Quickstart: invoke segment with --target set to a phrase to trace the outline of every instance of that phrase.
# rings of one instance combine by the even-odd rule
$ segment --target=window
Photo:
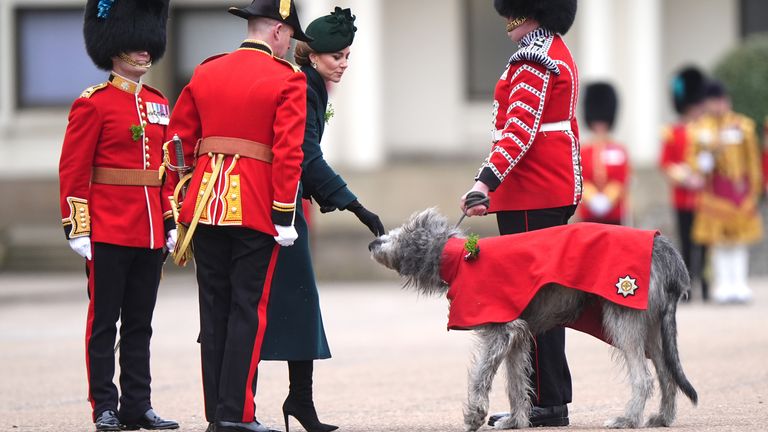
[[[105,81],[106,73],[96,68],[86,53],[82,31],[83,21],[83,9],[18,9],[15,14],[17,31],[16,50],[17,91],[16,102],[18,108],[69,106],[86,87]]]
[[[497,13],[489,2],[474,0],[464,0],[467,33],[465,50],[467,59],[466,81],[467,95],[470,100],[490,100],[497,82],[502,73],[508,59],[513,54],[517,47],[508,37],[505,30],[505,21]]]
[[[748,36],[755,33],[764,32],[768,32],[768,3],[764,0],[742,0],[741,14],[742,26],[742,36]]]
[[[177,96],[188,82],[197,66],[204,60],[210,56],[235,50],[246,36],[246,21],[226,12],[226,8],[218,7],[214,8],[194,8],[174,9],[171,24],[175,43],[173,52],[168,52],[172,57],[174,72],[174,84],[175,94],[169,95],[171,100],[175,100]]]

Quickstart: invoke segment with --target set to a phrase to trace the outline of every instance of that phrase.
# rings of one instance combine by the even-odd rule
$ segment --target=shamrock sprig
[[[331,118],[334,116],[335,112],[332,104],[329,104],[325,113],[324,118],[326,124],[328,124]]]
[[[136,141],[140,140],[142,136],[144,133],[144,127],[140,125],[132,125],[130,128],[132,135],[133,140]]]
[[[480,251],[479,242],[479,235],[475,234],[470,234],[467,239],[464,245],[464,250],[467,252],[464,256],[464,260],[467,261],[477,259]]]

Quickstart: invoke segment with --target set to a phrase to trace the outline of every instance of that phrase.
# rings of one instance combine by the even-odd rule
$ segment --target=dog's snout
[[[371,252],[373,252],[373,250],[382,244],[382,241],[380,237],[379,237],[370,242],[368,246],[368,250]]]

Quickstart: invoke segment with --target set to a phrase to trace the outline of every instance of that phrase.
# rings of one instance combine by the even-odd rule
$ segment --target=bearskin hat
[[[84,34],[86,49],[89,55],[97,67],[104,70],[112,70],[112,57],[132,51],[146,51],[150,54],[152,61],[157,61],[164,55],[166,43],[166,25],[169,7],[169,0],[87,0],[84,18]]]
[[[684,68],[677,73],[673,79],[672,84],[672,94],[674,106],[678,114],[682,114],[692,105],[700,103],[704,100],[707,82],[703,73],[696,67],[689,66]]]
[[[518,18],[522,17],[535,19],[540,23],[542,27],[556,33],[564,35],[570,28],[575,18],[577,7],[577,0],[494,0],[494,7],[500,15],[506,18]]]
[[[604,82],[597,82],[587,86],[585,90],[584,106],[587,125],[597,122],[606,122],[611,129],[615,121],[618,105],[618,100],[616,92],[614,88],[611,84]]]

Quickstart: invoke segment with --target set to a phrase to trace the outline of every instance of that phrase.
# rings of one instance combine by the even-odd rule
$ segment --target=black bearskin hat
[[[529,18],[537,20],[542,27],[556,33],[566,34],[574,21],[577,9],[577,0],[494,0],[494,7],[500,15],[506,18]]]
[[[166,38],[166,24],[168,16],[169,0],[87,0],[84,19],[84,35],[87,52],[97,67],[104,70],[112,70],[112,57],[132,51],[147,51],[150,55],[153,62],[159,60],[165,52]]]
[[[681,115],[692,105],[700,103],[704,100],[707,81],[703,73],[697,68],[689,66],[678,72],[673,79],[672,84],[672,93],[675,110]]]
[[[617,94],[612,85],[604,82],[597,82],[587,86],[585,92],[584,105],[586,122],[588,126],[595,122],[606,122],[611,129],[614,125],[618,104]]]

